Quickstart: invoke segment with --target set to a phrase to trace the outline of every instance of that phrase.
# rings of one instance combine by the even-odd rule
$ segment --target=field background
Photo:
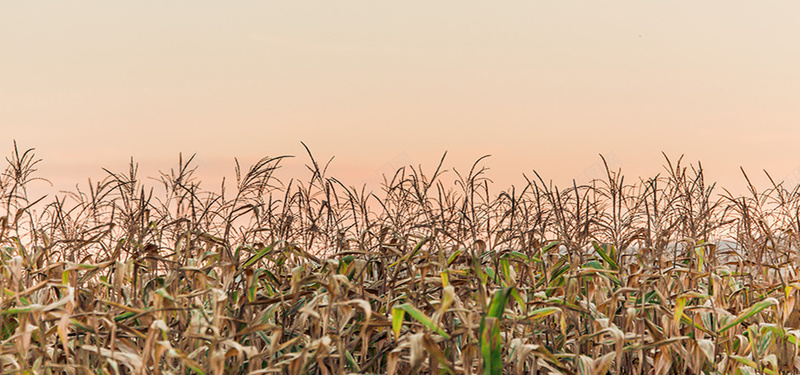
[[[406,1],[399,3],[353,0],[345,4],[316,0],[300,2],[70,2],[45,0],[0,3],[0,153],[8,157],[0,176],[0,372],[44,374],[247,373],[381,374],[385,373],[766,374],[799,373],[797,288],[800,164],[797,151],[800,87],[800,2],[795,1],[547,2]]]
[[[606,169],[606,178],[560,189],[534,174],[526,186],[494,192],[480,158],[468,171],[447,170],[444,157],[435,169],[405,166],[386,178],[382,191],[373,194],[340,183],[308,152],[308,179],[278,179],[282,157],[266,158],[251,166],[236,165],[236,178],[215,191],[199,188],[190,156],[155,180],[141,179],[134,163],[83,191],[40,199],[28,196],[25,186],[36,181],[37,158],[32,151],[13,150],[1,179],[3,215],[0,219],[2,311],[0,319],[0,365],[5,373],[289,373],[484,373],[673,374],[696,373],[784,373],[800,371],[797,263],[800,228],[800,193],[779,183],[739,197],[704,180],[702,166],[665,159],[665,174],[630,182],[617,170]],[[454,177],[457,182],[444,184],[444,176]],[[152,193],[159,183],[165,194]]]

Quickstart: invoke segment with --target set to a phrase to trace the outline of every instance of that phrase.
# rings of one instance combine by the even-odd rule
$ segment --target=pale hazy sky
[[[201,171],[212,180],[232,170],[234,156],[248,164],[263,156],[297,155],[281,176],[295,178],[306,161],[300,141],[306,142],[320,161],[335,156],[330,173],[354,185],[373,179],[380,169],[408,161],[432,170],[444,151],[449,151],[447,166],[465,170],[480,156],[489,153],[490,176],[503,185],[520,182],[533,169],[561,184],[590,175],[603,152],[632,179],[662,172],[662,151],[675,157],[685,153],[687,161],[702,161],[709,177],[726,186],[743,185],[738,166],[756,174],[766,168],[777,178],[800,179],[800,1],[558,1],[465,1],[238,1],[234,2],[186,1],[9,1],[0,3],[0,155],[9,155],[15,138],[22,148],[34,147],[42,158],[41,173],[62,188],[102,174],[101,166],[120,171],[133,156],[147,173],[175,165],[178,153],[197,153]]]

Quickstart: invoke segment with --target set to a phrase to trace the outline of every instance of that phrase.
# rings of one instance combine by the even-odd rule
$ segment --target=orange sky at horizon
[[[432,172],[445,150],[449,153],[444,167],[465,172],[481,155],[492,154],[485,164],[498,189],[523,182],[534,171],[562,186],[595,177],[602,153],[632,181],[663,173],[664,153],[674,160],[684,154],[684,163],[702,162],[709,181],[738,192],[744,189],[740,165],[764,188],[763,169],[790,183],[800,182],[800,154],[795,144],[800,130],[800,42],[800,3],[790,1],[620,2],[608,3],[568,1],[548,2],[376,2],[363,0],[347,2],[136,2],[3,2],[0,7],[0,128],[4,135],[0,155],[9,156],[15,139],[21,149],[34,148],[41,161],[40,175],[53,181],[56,191],[103,177],[102,168],[123,172],[132,156],[147,177],[176,165],[179,153],[197,155],[198,170],[209,188],[215,188],[223,175],[232,176],[234,156],[246,166],[265,156],[293,155],[278,176],[305,178],[305,142],[320,163],[334,157],[329,174],[353,185],[377,183],[380,173],[410,162]]]

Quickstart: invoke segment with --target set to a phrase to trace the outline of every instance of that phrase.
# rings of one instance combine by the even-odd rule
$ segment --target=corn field
[[[279,174],[283,157],[264,158],[250,167],[235,166],[236,178],[216,191],[201,189],[190,157],[154,180],[141,179],[134,161],[126,172],[109,172],[105,180],[53,197],[29,197],[27,187],[39,178],[34,150],[21,151],[15,146],[0,181],[0,286],[2,293],[0,324],[0,372],[31,374],[771,374],[800,373],[800,277],[800,191],[776,181],[762,191],[748,183],[749,193],[739,197],[704,181],[702,166],[666,159],[663,174],[630,182],[620,172],[606,169],[606,178],[560,189],[533,173],[525,186],[495,192],[481,157],[468,171],[444,170],[445,157],[431,173],[409,165],[386,177],[380,192],[342,184],[308,153],[308,178],[286,180]]]

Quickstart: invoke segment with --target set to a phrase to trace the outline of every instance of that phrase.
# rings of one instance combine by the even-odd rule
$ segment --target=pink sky
[[[200,170],[213,186],[232,169],[234,156],[248,164],[263,156],[294,155],[281,177],[305,177],[303,140],[321,161],[335,155],[330,174],[353,184],[376,180],[378,171],[406,160],[432,171],[444,151],[449,151],[447,166],[465,171],[476,158],[489,153],[490,176],[503,185],[518,183],[534,169],[561,185],[590,177],[601,153],[609,156],[632,179],[662,172],[662,153],[704,163],[709,178],[735,190],[743,186],[739,165],[757,176],[765,168],[775,177],[800,181],[800,153],[796,144],[800,135],[800,22],[800,3],[793,1],[532,2],[422,1],[276,2],[268,1],[82,2],[37,1],[0,3],[0,106],[1,154],[9,155],[15,138],[22,148],[34,147],[43,160],[40,171],[62,189],[102,175],[101,167],[121,171],[133,156],[148,176],[175,165],[178,153],[198,154]]]

